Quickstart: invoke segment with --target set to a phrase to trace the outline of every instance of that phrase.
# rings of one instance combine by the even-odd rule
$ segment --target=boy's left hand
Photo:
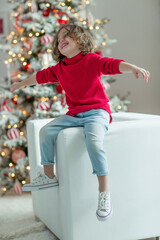
[[[136,78],[137,80],[139,78],[139,74],[141,74],[142,75],[144,80],[145,80],[146,83],[148,83],[148,78],[149,80],[150,75],[149,71],[146,71],[145,69],[135,66],[132,68],[132,71]]]

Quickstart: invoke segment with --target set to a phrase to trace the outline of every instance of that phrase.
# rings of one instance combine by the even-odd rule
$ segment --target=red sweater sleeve
[[[99,65],[99,72],[100,76],[102,74],[107,75],[111,74],[112,75],[117,74],[121,74],[123,73],[119,71],[119,65],[121,61],[125,62],[124,60],[120,59],[116,59],[107,57],[103,57],[99,56],[98,67]]]
[[[36,75],[36,80],[38,84],[52,83],[59,82],[59,81],[56,75],[56,66],[51,66],[53,67],[48,67],[47,69],[43,69],[43,70],[37,72]]]

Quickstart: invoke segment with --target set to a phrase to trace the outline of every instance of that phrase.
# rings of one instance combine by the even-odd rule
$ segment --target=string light
[[[5,155],[5,152],[1,152],[1,154],[4,158]]]
[[[93,26],[90,26],[89,29],[92,30],[94,29]]]
[[[13,167],[13,163],[9,163],[9,167]]]
[[[51,53],[52,51],[52,49],[47,49],[47,53]]]
[[[26,184],[26,181],[24,180],[23,179],[22,184]]]
[[[7,191],[7,190],[4,186],[2,189],[4,192]]]
[[[11,127],[11,125],[8,125],[8,129],[12,128]]]
[[[53,96],[55,97],[52,98],[54,101],[57,100],[57,96]]]
[[[11,173],[11,176],[12,178],[15,177],[15,173]]]
[[[122,106],[120,105],[118,105],[117,109],[120,110],[122,109]]]
[[[14,124],[14,128],[17,128],[18,127],[17,124]]]
[[[30,38],[31,37],[33,36],[33,33],[30,33],[28,34]]]
[[[30,170],[30,166],[28,166],[25,168],[29,171]]]
[[[24,134],[23,130],[22,132],[21,130],[20,135],[23,136]]]

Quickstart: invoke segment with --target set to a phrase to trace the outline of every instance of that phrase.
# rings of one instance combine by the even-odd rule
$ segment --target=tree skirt
[[[58,240],[46,227],[41,221],[36,221],[34,215],[32,205],[31,195],[29,194],[24,194],[20,196],[5,196],[1,198],[0,199],[0,240],[11,240],[9,239],[18,240],[45,240]]]

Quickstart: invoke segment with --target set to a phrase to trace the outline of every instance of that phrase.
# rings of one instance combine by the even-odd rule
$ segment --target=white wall
[[[111,57],[117,58],[121,58],[128,62],[149,70],[151,75],[150,81],[147,85],[142,78],[138,80],[133,77],[129,72],[122,75],[116,75],[117,83],[113,83],[109,92],[109,96],[120,94],[120,96],[125,96],[127,92],[131,92],[131,94],[128,98],[132,102],[129,107],[129,111],[147,113],[160,114],[160,72],[159,74],[160,65],[160,0],[95,0],[96,7],[92,8],[92,11],[97,18],[101,18],[106,17],[112,19],[105,28],[110,38],[115,38],[118,42],[115,44],[111,45],[112,52]]]

